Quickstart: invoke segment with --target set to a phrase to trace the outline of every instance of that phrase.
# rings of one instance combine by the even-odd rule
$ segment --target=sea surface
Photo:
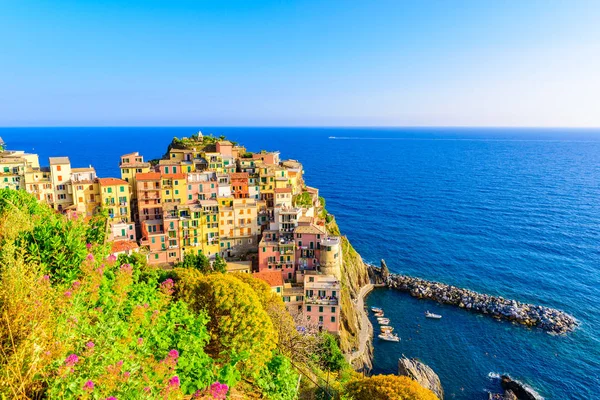
[[[532,387],[546,399],[600,399],[600,130],[537,129],[473,129],[261,128],[201,128],[203,132],[224,135],[254,151],[262,149],[281,151],[282,157],[300,160],[304,165],[307,184],[318,187],[343,231],[366,261],[377,264],[383,257],[393,272],[408,274],[523,301],[558,308],[574,315],[582,324],[574,333],[555,337],[536,329],[529,329],[385,289],[376,290],[368,297],[368,304],[383,307],[402,340],[398,343],[375,341],[375,373],[396,373],[399,356],[417,357],[438,372],[448,399],[487,399],[487,391],[498,389],[497,374],[506,373]],[[46,166],[48,156],[69,156],[74,167],[93,165],[100,176],[118,176],[119,155],[137,150],[148,159],[160,157],[173,137],[190,136],[199,128],[20,128],[0,130],[9,148],[37,152]],[[427,320],[423,314],[427,310],[444,315],[441,320]]]

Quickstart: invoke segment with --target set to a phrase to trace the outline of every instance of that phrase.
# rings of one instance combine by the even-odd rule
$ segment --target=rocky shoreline
[[[403,275],[384,273],[383,278],[388,287],[407,292],[416,298],[433,300],[443,304],[453,305],[471,311],[489,315],[495,318],[511,321],[532,327],[537,327],[554,334],[565,334],[574,330],[578,326],[578,321],[570,315],[562,311],[547,307],[523,303],[498,296],[492,296],[445,284]],[[382,261],[382,267],[386,264]]]

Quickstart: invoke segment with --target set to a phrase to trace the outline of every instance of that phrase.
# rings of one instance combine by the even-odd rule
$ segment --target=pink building
[[[140,242],[142,246],[148,246],[149,251],[147,255],[147,260],[149,264],[162,264],[167,263],[167,242],[163,227],[163,219],[150,219],[148,220],[141,220],[142,241]]]
[[[313,225],[303,225],[295,227],[294,231],[294,240],[296,249],[295,253],[296,265],[299,270],[315,270],[319,265],[321,245],[321,239],[326,237],[326,233],[323,228]]]
[[[201,200],[216,199],[218,194],[218,182],[216,172],[194,172],[187,174],[188,194],[188,203],[192,203]]]
[[[217,152],[224,156],[229,156],[230,158],[233,154],[232,155],[233,149],[233,145],[231,142],[227,141],[218,141],[216,145],[216,152]]]
[[[311,273],[306,273],[304,277],[304,308],[303,310],[304,316],[309,322],[318,324],[320,328],[324,329],[332,333],[337,333],[339,330],[340,312],[339,299],[341,291],[341,284],[335,276],[327,275],[322,275],[315,272]]]
[[[279,237],[277,231],[264,231],[262,240],[259,244],[258,253],[258,262],[259,272],[268,271],[279,271],[283,279],[287,281],[293,280],[295,276],[295,242]]]

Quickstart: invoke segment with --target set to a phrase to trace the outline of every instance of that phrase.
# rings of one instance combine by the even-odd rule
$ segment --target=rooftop
[[[70,161],[68,157],[49,157],[49,159],[50,165],[69,164],[70,164]]]
[[[128,182],[120,179],[114,178],[98,178],[98,182],[103,186],[123,185],[128,185]]]
[[[253,277],[264,281],[272,287],[283,286],[284,283],[282,275],[280,271],[263,271],[265,272],[253,273]]]
[[[160,180],[161,176],[161,173],[157,172],[149,172],[145,173],[140,173],[136,174],[136,180],[140,181],[151,180]]]
[[[250,261],[228,261],[227,264],[226,270],[229,272],[235,272],[247,270],[251,271],[252,267],[252,262]]]
[[[308,226],[299,226],[294,229],[294,233],[301,234],[320,234],[325,235],[326,233],[325,231],[318,227],[314,225],[310,225]]]

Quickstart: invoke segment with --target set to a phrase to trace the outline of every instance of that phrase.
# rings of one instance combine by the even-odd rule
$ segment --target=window
[[[309,304],[307,307],[307,312],[311,312],[312,310],[311,306]]]
[[[159,255],[157,254],[155,254],[155,259],[158,259],[159,257]]]
[[[319,313],[323,313],[323,306],[319,306]]]
[[[331,307],[331,312],[334,313],[336,312],[336,307]]]
[[[331,316],[331,322],[336,322],[336,320],[335,316]]]
[[[179,194],[179,190],[176,189],[175,191],[175,195],[178,195]]]
[[[319,316],[319,322],[323,322],[323,316]]]
[[[107,193],[112,193],[112,188],[110,187],[108,188],[107,189]]]
[[[280,287],[276,287],[276,292],[279,293],[281,292],[281,288]]]
[[[57,171],[61,171],[61,167],[59,164],[57,167]]]
[[[169,172],[169,167],[165,167],[165,173],[168,174]],[[174,158],[174,155],[173,156]]]
[[[151,240],[152,244],[155,244],[155,237],[152,237]]]
[[[62,182],[62,177],[60,174],[58,177],[57,175],[57,180],[60,182]]]
[[[124,191],[124,186],[120,186],[119,190],[121,191],[119,192],[124,192],[125,190]]]

